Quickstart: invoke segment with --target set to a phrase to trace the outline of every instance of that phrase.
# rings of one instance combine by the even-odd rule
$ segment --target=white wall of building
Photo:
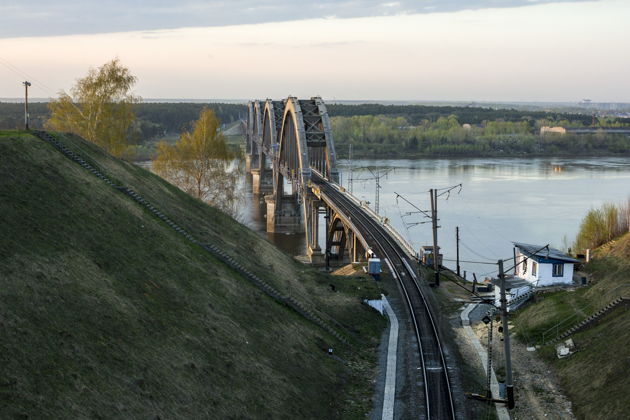
[[[548,263],[546,264],[539,264],[538,286],[547,286],[557,284],[572,284],[573,273],[574,263],[564,263],[563,276],[559,277],[553,277],[553,264]]]
[[[572,263],[564,263],[563,276],[555,277],[553,275],[553,263],[538,263],[532,258],[527,258],[517,248],[517,258],[516,260],[519,265],[517,271],[517,276],[531,283],[535,286],[547,286],[557,284],[572,284],[574,264]],[[536,266],[536,272],[534,276],[534,263]],[[523,262],[524,258],[527,261]]]

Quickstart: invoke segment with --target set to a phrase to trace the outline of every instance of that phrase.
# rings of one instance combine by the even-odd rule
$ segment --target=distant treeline
[[[571,113],[458,106],[398,105],[365,104],[357,105],[329,104],[328,109],[332,122],[335,143],[341,158],[347,154],[348,144],[352,143],[356,157],[386,156],[391,157],[436,156],[509,156],[545,154],[568,155],[630,154],[630,140],[627,135],[597,133],[591,134],[539,135],[540,126],[561,126],[566,128],[603,127],[630,127],[630,118],[595,118],[591,115]],[[246,118],[247,108],[245,104],[209,103],[141,103],[133,106],[137,119],[134,126],[134,136],[132,143],[141,144],[178,134],[190,128],[204,106],[212,109],[223,124],[229,124],[241,118]],[[0,103],[0,129],[13,129],[23,127],[23,104],[9,103]],[[31,128],[42,128],[48,117],[47,103],[34,103],[30,105]]]
[[[522,117],[516,121],[496,120],[486,120],[474,123],[460,121],[456,115],[440,116],[436,120],[422,119],[418,124],[413,124],[403,116],[370,116],[332,117],[332,126],[337,152],[340,157],[346,157],[349,143],[353,145],[353,153],[355,157],[381,157],[400,158],[405,157],[500,156],[548,155],[561,156],[579,155],[583,156],[602,155],[630,155],[630,139],[627,134],[597,132],[586,134],[577,134],[573,133],[561,134],[551,133],[540,136],[540,128],[544,126],[584,127],[581,119],[573,120],[562,119],[556,120],[548,118],[536,119]],[[597,120],[597,127],[623,127],[630,124],[630,119],[620,119],[615,118]]]
[[[326,106],[331,116],[351,116],[374,115],[397,116],[403,117],[412,125],[420,124],[423,120],[436,121],[441,117],[447,117],[453,114],[461,123],[480,124],[486,121],[493,121],[497,120],[515,122],[526,120],[548,119],[554,121],[566,120],[576,122],[583,126],[589,126],[593,119],[591,115],[540,111],[530,111],[511,109],[499,109],[478,107],[452,106],[404,105],[363,104],[357,105],[330,104]],[[627,122],[630,123],[630,118],[626,118]]]
[[[212,109],[223,124],[228,124],[246,116],[247,109],[246,105],[240,104],[214,103],[136,103],[133,108],[136,115],[133,143],[141,143],[166,136],[180,133],[191,128],[192,124],[198,117],[200,112],[204,106]],[[24,123],[24,105],[17,103],[0,103],[0,129],[11,129],[22,128]],[[34,129],[42,128],[49,115],[47,104],[43,103],[29,103],[30,125]]]

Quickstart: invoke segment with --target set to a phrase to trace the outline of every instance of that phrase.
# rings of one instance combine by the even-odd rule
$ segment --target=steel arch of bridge
[[[252,189],[254,193],[264,195],[267,206],[267,232],[302,232],[306,234],[307,254],[314,260],[324,255],[318,244],[319,214],[326,214],[326,233],[327,251],[338,261],[361,259],[368,247],[361,235],[354,231],[349,215],[342,215],[323,198],[311,180],[315,176],[332,184],[338,184],[339,178],[330,121],[324,102],[319,96],[301,100],[291,96],[283,100],[249,101],[248,108],[246,151],[247,167],[252,176]],[[343,239],[340,243],[340,223],[343,224]],[[333,219],[336,233],[331,232]]]

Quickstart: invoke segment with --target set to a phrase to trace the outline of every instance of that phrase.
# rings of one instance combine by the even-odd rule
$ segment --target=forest
[[[327,104],[339,157],[347,157],[348,145],[352,143],[354,157],[413,157],[567,155],[585,156],[630,154],[630,139],[627,133],[605,133],[597,129],[630,128],[630,118],[598,117],[588,114],[505,109],[485,107],[363,104],[355,105],[341,104]],[[165,138],[173,141],[183,130],[189,130],[204,106],[214,111],[224,126],[246,117],[246,104],[224,103],[139,103],[132,106],[136,116],[131,135],[130,143],[152,150],[152,145]],[[0,129],[13,129],[23,127],[24,109],[21,103],[0,103]],[[50,113],[46,103],[31,103],[30,108],[31,128],[42,128]],[[561,126],[570,130],[565,134],[540,134],[541,126]],[[570,129],[593,128],[593,133],[572,133]]]
[[[429,157],[534,156],[575,156],[626,155],[630,154],[630,138],[628,133],[603,132],[604,128],[612,129],[628,127],[630,122],[617,119],[599,119],[592,133],[573,133],[570,128],[591,128],[584,124],[581,118],[572,120],[564,119],[557,120],[549,117],[537,119],[526,117],[512,121],[502,119],[488,120],[473,123],[460,121],[456,115],[440,116],[436,120],[424,119],[413,125],[407,118],[400,116],[364,115],[348,117],[332,117],[332,126],[337,152],[342,157],[347,156],[349,144],[353,145],[353,156],[367,158],[376,156],[391,158]],[[566,134],[550,133],[540,136],[540,129],[544,126],[561,126],[569,129]],[[592,117],[588,115],[589,123]]]

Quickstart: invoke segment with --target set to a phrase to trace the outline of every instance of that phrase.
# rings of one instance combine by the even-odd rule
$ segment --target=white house
[[[534,245],[514,242],[516,254],[516,275],[530,283],[535,287],[547,286],[561,284],[573,284],[573,278],[574,264],[579,262],[579,261],[556,249],[545,246]]]

